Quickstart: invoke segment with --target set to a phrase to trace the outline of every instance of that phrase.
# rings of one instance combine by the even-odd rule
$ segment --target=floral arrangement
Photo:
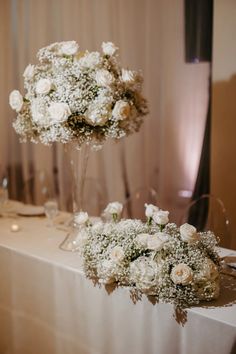
[[[83,228],[78,237],[80,244],[80,251],[83,258],[84,270],[88,277],[102,284],[114,284],[129,287],[132,293],[136,293],[138,297],[143,294],[154,296],[158,302],[171,303],[178,308],[184,308],[197,304],[203,300],[209,301],[218,297],[219,293],[219,279],[220,259],[215,250],[217,243],[215,235],[211,231],[198,233],[195,227],[187,223],[178,227],[173,223],[169,223],[168,211],[164,211],[153,205],[145,205],[146,209],[147,223],[137,220],[126,219],[118,220],[121,210],[120,203],[110,203],[106,209],[106,214],[111,213],[114,221],[103,222],[101,221]]]
[[[85,51],[79,51],[79,45],[74,41],[69,41],[52,44],[39,50],[38,54],[39,64],[35,65],[28,64],[24,72],[24,85],[26,92],[24,98],[18,90],[12,91],[9,98],[10,105],[17,113],[17,117],[13,124],[14,129],[20,136],[22,141],[40,142],[44,144],[50,144],[54,142],[60,142],[64,143],[73,142],[79,144],[94,142],[95,147],[109,138],[119,139],[132,133],[138,131],[143,121],[143,117],[147,112],[147,103],[141,94],[142,82],[142,77],[139,72],[121,68],[117,60],[117,47],[111,42],[102,43],[102,53]]]

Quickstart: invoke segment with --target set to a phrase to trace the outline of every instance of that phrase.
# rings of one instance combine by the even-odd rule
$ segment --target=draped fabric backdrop
[[[60,193],[60,205],[64,208],[70,189],[66,178],[64,149],[60,144],[50,147],[28,143],[21,145],[11,125],[14,114],[8,106],[8,95],[11,90],[16,89],[23,91],[23,82],[22,73],[27,64],[36,62],[35,56],[39,48],[56,41],[69,40],[76,40],[82,49],[100,50],[101,41],[113,41],[120,49],[121,62],[123,66],[142,70],[145,79],[144,90],[149,102],[150,113],[140,132],[118,143],[108,142],[102,151],[92,154],[88,165],[88,176],[100,179],[107,200],[124,200],[126,195],[141,186],[153,186],[158,192],[159,206],[171,210],[171,220],[177,220],[188,199],[181,197],[181,191],[193,191],[198,168],[207,111],[209,65],[205,63],[201,64],[185,64],[184,59],[184,17],[183,0],[99,0],[0,0],[0,31],[1,45],[0,68],[0,162],[3,168],[10,168],[11,176],[11,194],[13,198],[19,197],[19,184],[28,178],[31,173],[39,169],[46,169],[52,180],[55,176],[55,166],[58,170],[58,182]]]

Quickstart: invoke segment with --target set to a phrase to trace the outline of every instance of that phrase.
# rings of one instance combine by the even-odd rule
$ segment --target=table
[[[108,295],[106,288],[96,286],[84,276],[81,265],[81,260],[77,253],[70,253],[60,250],[58,246],[67,234],[63,231],[47,227],[45,218],[36,217],[18,218],[17,222],[21,227],[21,231],[14,233],[10,231],[10,227],[13,222],[11,218],[0,218],[0,354],[151,354],[211,354],[231,354],[236,353],[236,305],[224,306],[236,300],[236,278],[228,277],[224,279],[224,293],[215,303],[208,303],[213,308],[197,307],[188,310],[186,325],[178,324],[174,318],[172,306],[167,304],[158,304],[154,305],[145,297],[135,304],[130,300],[128,289],[117,289]],[[231,251],[223,250],[226,255]]]

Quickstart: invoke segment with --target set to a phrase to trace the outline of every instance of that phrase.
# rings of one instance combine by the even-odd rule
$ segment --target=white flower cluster
[[[111,221],[109,220],[117,221],[120,217],[123,209],[123,205],[119,202],[112,202],[108,204],[103,213],[104,218],[105,216],[106,221]]]
[[[215,250],[217,243],[215,235],[211,232],[198,233],[195,227],[187,223],[178,227],[168,221],[168,212],[164,211],[153,205],[146,205],[147,223],[137,220],[123,219],[119,221],[99,222],[86,228],[86,236],[83,240],[83,246],[81,250],[86,275],[102,284],[116,283],[120,285],[127,286],[133,291],[143,294],[155,296],[159,302],[171,303],[180,308],[198,304],[202,300],[209,301],[218,297],[219,293],[219,270],[220,264],[218,255]],[[116,202],[109,204],[106,210],[113,215],[121,212],[121,206]]]
[[[13,124],[16,131],[21,137],[22,141],[30,140],[34,142],[41,142],[45,144],[50,144],[54,142],[60,142],[65,143],[73,141],[80,145],[86,142],[93,142],[100,144],[108,138],[118,139],[139,130],[143,117],[148,112],[146,100],[141,96],[142,78],[139,72],[122,69],[117,62],[117,47],[111,42],[102,43],[102,53],[97,52],[79,51],[79,45],[74,41],[69,41],[52,44],[38,51],[39,64],[35,65],[29,64],[23,73],[26,93],[23,97],[19,91],[15,90],[10,93],[9,102],[11,106],[17,113],[17,117]]]

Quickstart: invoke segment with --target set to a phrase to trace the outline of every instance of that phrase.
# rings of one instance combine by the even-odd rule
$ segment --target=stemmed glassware
[[[8,180],[6,176],[4,176],[1,178],[0,191],[0,211],[2,211],[3,210],[5,205],[8,200]]]
[[[44,208],[45,214],[49,221],[47,225],[49,227],[53,227],[54,225],[54,218],[57,216],[58,212],[58,204],[56,200],[52,199],[48,200],[44,203]]]

